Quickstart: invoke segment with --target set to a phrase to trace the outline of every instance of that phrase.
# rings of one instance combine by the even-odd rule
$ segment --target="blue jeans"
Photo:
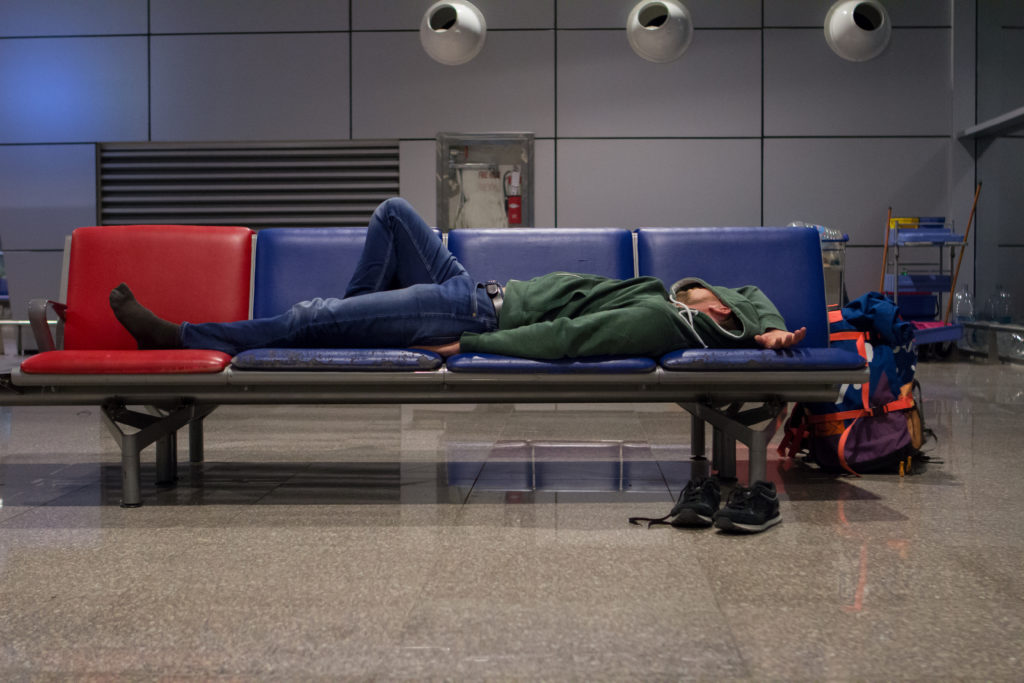
[[[318,298],[297,304],[281,315],[260,319],[222,323],[181,324],[181,341],[185,348],[218,350],[232,355],[255,348],[401,348],[420,345],[438,345],[457,341],[463,332],[487,332],[498,328],[493,305],[483,286],[474,281],[439,238],[406,201],[396,198],[384,201],[373,214],[359,262],[343,298]]]

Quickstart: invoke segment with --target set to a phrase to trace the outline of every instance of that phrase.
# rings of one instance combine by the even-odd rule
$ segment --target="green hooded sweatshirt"
[[[460,340],[462,352],[489,353],[540,359],[553,359],[598,356],[644,356],[657,358],[676,349],[712,347],[750,347],[756,345],[753,338],[769,329],[786,329],[784,320],[769,299],[755,286],[747,286],[736,289],[713,286],[695,278],[680,281],[675,287],[697,285],[709,289],[731,309],[740,326],[739,330],[726,330],[706,314],[674,304],[661,281],[651,276],[620,280],[591,275],[557,272],[525,281],[510,280],[505,287],[498,330],[486,333],[464,333]]]

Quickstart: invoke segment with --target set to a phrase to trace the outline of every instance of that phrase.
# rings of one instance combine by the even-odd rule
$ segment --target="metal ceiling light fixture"
[[[824,23],[825,38],[829,46],[837,55],[846,60],[858,62],[870,60],[882,53],[889,44],[892,29],[888,14],[884,6],[876,0],[841,0],[831,6]]]
[[[486,22],[483,15],[477,7],[465,0],[440,1],[430,6],[424,14],[420,27],[420,37],[423,48],[431,58],[445,65],[456,65],[463,64],[473,59],[483,48],[486,35]]]
[[[636,54],[651,62],[664,63],[676,60],[686,51],[692,39],[693,33],[693,23],[689,12],[685,5],[678,0],[645,0],[634,6],[627,19],[626,29],[629,43]]]

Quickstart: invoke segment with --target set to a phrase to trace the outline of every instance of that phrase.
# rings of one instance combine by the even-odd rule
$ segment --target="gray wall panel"
[[[982,262],[999,264],[997,268],[979,268],[977,274],[977,290],[983,299],[992,294],[999,283],[1009,288],[1011,282],[1020,282],[1023,260],[1012,261],[1024,255],[1024,194],[1021,190],[1024,176],[1024,137],[1008,137],[988,141],[979,160],[978,178],[983,184],[979,201],[978,222],[974,229],[979,258]],[[1024,287],[1015,290],[1019,315],[1024,317]]]
[[[445,67],[425,57],[416,32],[428,0],[0,0],[0,141],[0,210],[20,227],[0,235],[28,249],[48,248],[76,224],[92,221],[93,167],[86,150],[53,143],[150,140],[239,140],[397,138],[402,140],[401,190],[430,217],[434,217],[433,140],[438,131],[532,130],[537,136],[536,223],[561,225],[748,224],[812,220],[850,231],[856,241],[849,272],[867,282],[877,276],[875,259],[863,256],[881,242],[885,208],[891,204],[898,213],[955,214],[962,228],[974,184],[974,146],[949,139],[950,132],[974,123],[974,1],[883,0],[896,26],[891,47],[877,60],[858,64],[841,61],[826,47],[821,24],[832,0],[685,0],[697,24],[694,44],[679,62],[650,65],[629,51],[624,22],[636,0],[477,0],[491,27],[483,54],[465,66]],[[978,2],[978,110],[983,118],[1023,105],[1020,37],[1024,2]],[[979,209],[979,271],[994,279],[1005,261],[997,240],[1016,223],[1019,170],[1012,152],[982,141],[979,176],[988,178]]]
[[[1002,245],[1016,244],[1024,247],[1024,170],[1024,137],[1005,137],[989,140],[980,159],[978,171],[979,179],[983,184],[982,198],[986,200],[984,205],[987,230],[985,237]]]
[[[642,59],[631,50],[624,34],[614,42],[604,31],[566,31],[560,33],[558,48],[558,135],[569,137],[760,136],[760,38],[758,33],[747,31],[697,31],[689,49],[682,59],[666,64],[655,64]]]
[[[888,207],[892,207],[895,216],[948,216],[950,210],[947,189],[949,173],[949,143],[943,139],[772,139],[765,141],[764,162],[764,221],[770,225],[785,225],[792,221],[802,221],[830,226],[850,235],[851,244],[883,244]]]
[[[147,135],[147,74],[146,37],[103,37],[97,38],[11,39],[0,41],[0,128],[0,143],[87,142],[106,139],[145,140]]]
[[[425,56],[416,32],[357,33],[353,35],[353,137],[372,138],[381,137],[434,138],[438,132],[527,131],[543,137],[552,137],[554,129],[553,31],[514,31],[489,34],[484,48],[477,58],[461,66],[444,66]]]
[[[3,0],[0,4],[0,37],[33,36],[92,35],[147,33],[147,0]]]
[[[553,140],[536,140],[535,145],[535,212],[534,221],[536,226],[556,226],[556,214],[555,191],[556,184],[555,171],[555,153],[556,145]]]
[[[65,235],[76,227],[94,224],[96,215],[95,150],[93,145],[49,145],[45,146],[16,146],[0,147],[0,195],[3,218],[0,222],[0,242],[5,250],[22,249],[63,249]]]
[[[878,291],[881,280],[883,248],[879,246],[853,246],[846,249],[845,288],[848,296],[853,299],[871,291]],[[884,215],[880,225],[884,225],[885,219]]]
[[[354,30],[411,30],[418,29],[426,10],[434,4],[434,0],[352,0],[352,25]],[[472,0],[484,16],[488,29],[551,29],[554,24],[554,0],[517,0],[513,3],[506,0]]]
[[[1004,24],[1005,18],[996,23],[996,17],[986,17],[984,24],[979,16],[979,29],[982,34],[978,42],[979,60],[988,67],[978,72],[978,123],[1024,106],[1024,30],[1024,17],[1018,18],[1016,25]],[[1024,14],[1024,3],[1021,3],[1021,13]]]
[[[400,192],[402,197],[409,201],[429,225],[436,226],[436,141],[432,140],[401,141],[400,148]]]
[[[889,48],[876,59],[861,63],[847,62],[831,52],[818,29],[765,30],[764,93],[765,134],[771,136],[811,135],[947,135],[951,133],[951,94],[950,33],[948,29],[895,29]]]
[[[823,26],[825,18],[829,10],[834,4],[834,0],[789,0],[779,1],[765,0],[764,19],[766,26]],[[949,26],[951,22],[951,2],[942,2],[935,0],[881,0],[894,26]]]
[[[162,36],[152,38],[152,139],[158,141],[193,140],[246,140],[345,139],[349,137],[348,34],[277,34],[273,35]]]
[[[558,0],[558,28],[624,28],[629,14],[633,7],[638,4],[638,0],[588,0],[584,2],[577,0]],[[696,29],[714,27],[714,28],[761,27],[761,0],[683,0],[693,20]]]
[[[8,280],[12,318],[22,320],[27,319],[27,304],[31,299],[40,298],[59,300],[63,258],[63,243],[60,250],[42,251],[5,251],[5,264]],[[35,346],[31,332],[26,330],[22,336],[27,349]]]
[[[189,33],[267,31],[335,31],[348,29],[349,0],[220,0],[150,0],[151,14],[151,30],[155,33]]]
[[[995,295],[999,287],[1004,288],[1011,296],[1011,311],[1014,323],[1021,323],[1024,316],[1024,270],[1021,266],[1024,261],[1024,247],[1007,247],[999,250],[998,254],[995,258],[996,267],[988,270],[997,275],[988,282],[979,281],[977,290],[978,294],[975,298],[977,307],[978,303],[982,303],[982,312],[992,309],[987,305],[989,298]]]
[[[557,188],[559,225],[588,227],[605,226],[632,228],[647,226],[727,226],[758,225],[760,221],[760,142],[756,140],[565,140],[558,142]]]

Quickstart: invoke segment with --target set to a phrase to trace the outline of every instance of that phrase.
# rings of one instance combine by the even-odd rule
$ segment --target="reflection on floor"
[[[1024,521],[1019,426],[1024,420],[1024,367],[943,362],[921,364],[926,419],[938,435],[927,470],[913,476],[836,477],[773,457],[768,470],[781,493],[784,524],[755,536],[630,526],[627,517],[665,515],[687,478],[707,462],[689,460],[689,418],[674,405],[521,405],[219,408],[208,420],[205,464],[179,463],[177,486],[156,487],[152,451],[144,453],[142,509],[120,509],[120,467],[115,447],[93,408],[0,408],[0,680],[88,678],[305,679],[309,678],[784,679],[1019,679],[1024,647]],[[745,452],[739,448],[739,478],[746,481]]]

